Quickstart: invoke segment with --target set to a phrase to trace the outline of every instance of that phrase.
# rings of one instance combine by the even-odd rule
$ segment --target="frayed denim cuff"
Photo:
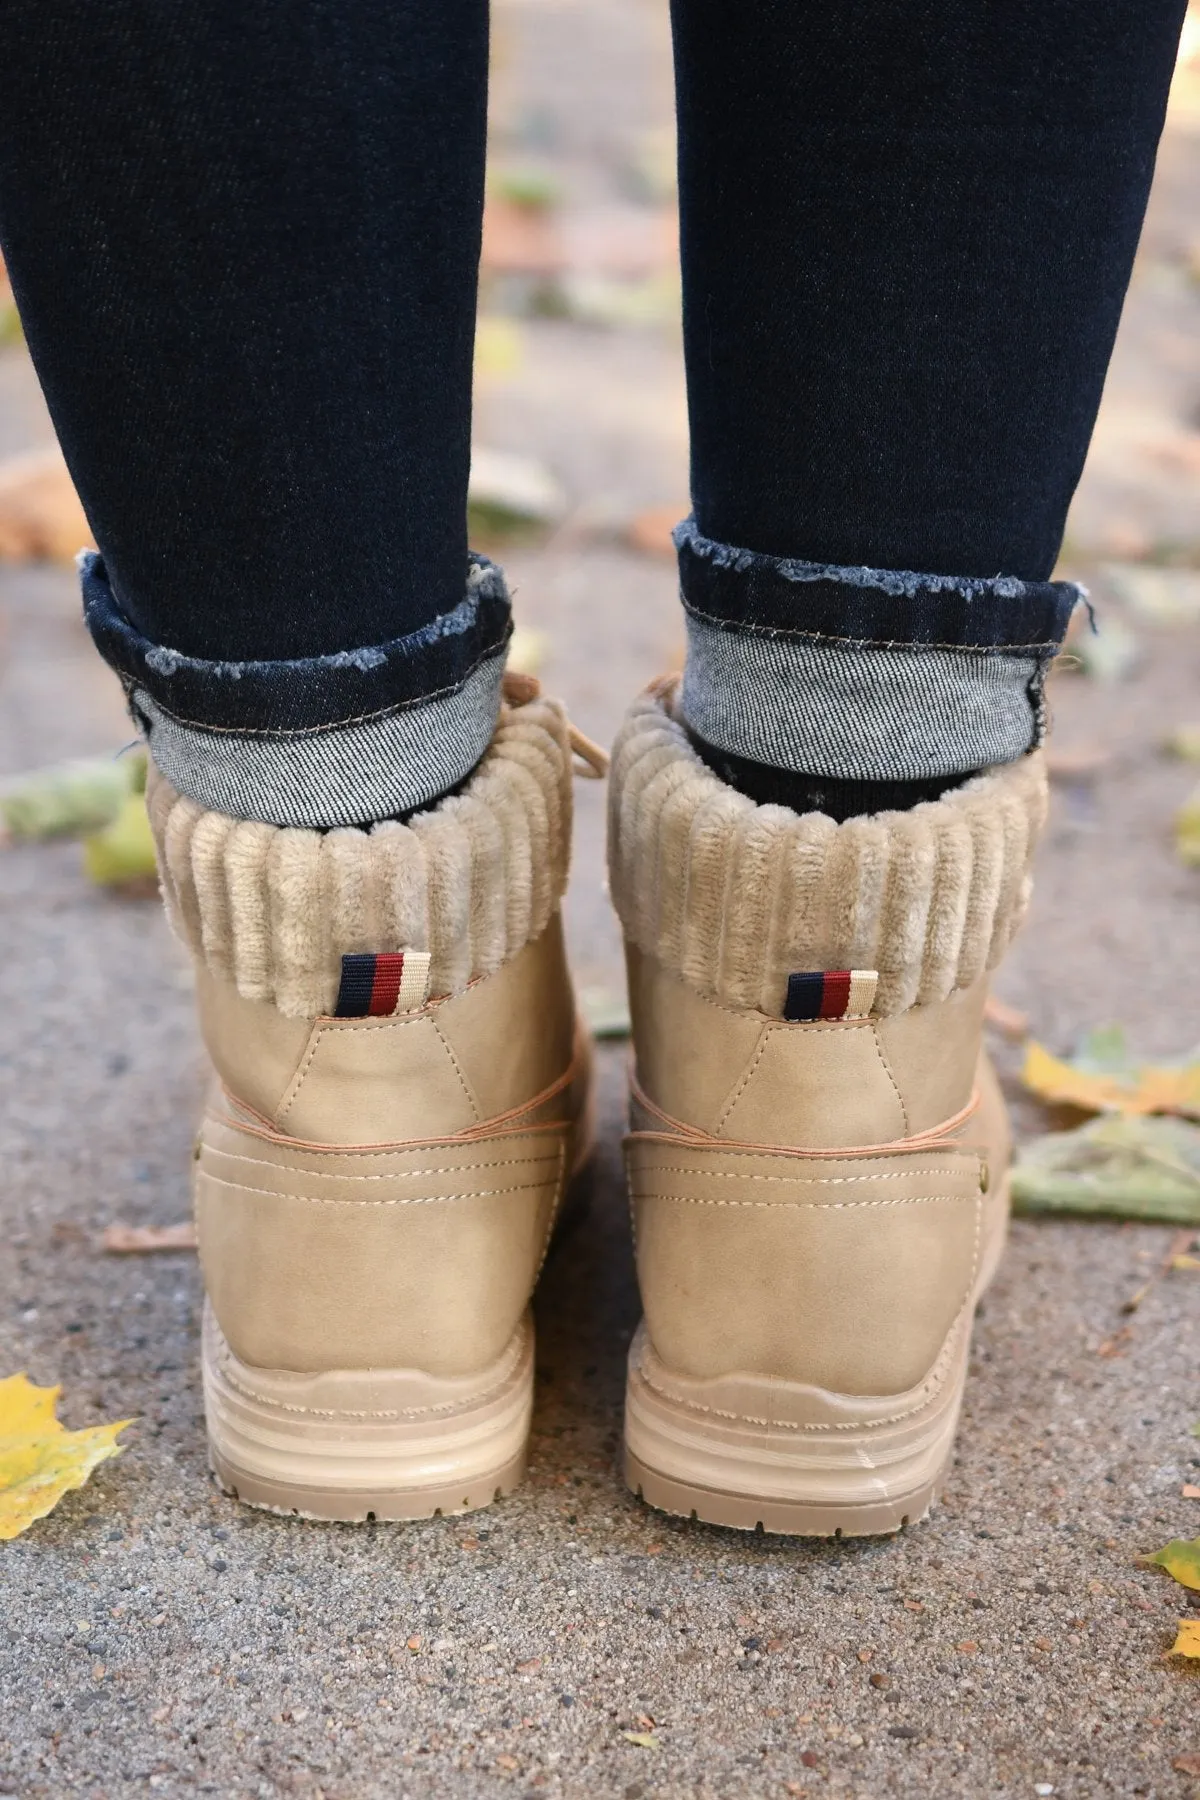
[[[829,565],[772,557],[708,540],[690,518],[674,532],[689,637],[681,706],[688,728],[711,746],[774,768],[857,781],[913,780],[958,774],[1015,760],[1042,742],[1047,724],[1043,681],[1084,591],[1074,583],[969,578]]]
[[[328,655],[293,660],[224,662],[193,658],[145,638],[125,616],[112,589],[102,557],[89,551],[80,560],[85,620],[100,653],[119,675],[157,766],[176,790],[212,810],[276,825],[322,827],[358,824],[409,812],[445,793],[468,775],[488,747],[499,713],[500,687],[511,624],[510,602],[502,571],[480,556],[469,561],[464,598],[453,610],[403,638]]]

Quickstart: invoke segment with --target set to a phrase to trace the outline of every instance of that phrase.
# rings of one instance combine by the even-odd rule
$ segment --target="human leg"
[[[610,840],[611,889],[626,932],[636,1055],[627,1150],[645,1319],[629,1355],[627,1478],[653,1504],[728,1525],[810,1534],[890,1532],[928,1511],[948,1466],[966,1373],[972,1312],[1004,1245],[1009,1144],[1003,1104],[980,1040],[987,981],[1022,918],[1045,801],[1042,682],[1077,595],[1051,578],[1066,509],[1086,449],[1149,183],[1182,7],[965,6],[805,7],[676,0],[681,196],[694,514],[677,536],[690,647],[682,681],[657,684],[633,706],[613,753]]]

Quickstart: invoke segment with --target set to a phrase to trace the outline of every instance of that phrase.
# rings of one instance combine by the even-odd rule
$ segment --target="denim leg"
[[[767,556],[705,539],[691,518],[676,530],[688,639],[682,706],[687,726],[704,745],[776,769],[852,782],[923,782],[1014,760],[1041,743],[1045,731],[1044,678],[1083,590],[1065,581],[1026,582],[1014,577],[979,579],[830,565]]]
[[[681,573],[690,642],[683,712],[699,743],[779,768],[853,780],[934,778],[1018,756],[1041,736],[1044,667],[1065,631],[1072,593],[1050,579],[1097,410],[1154,166],[1185,0],[852,0],[672,0],[678,101],[682,263],[694,521],[681,536]]]
[[[406,5],[377,0],[284,0],[262,8],[225,0],[10,1],[0,19],[0,234],[35,365],[101,554],[84,571],[87,614],[101,648],[122,674],[165,773],[193,798],[274,823],[337,823],[410,808],[466,776],[491,734],[508,613],[500,575],[468,559],[466,519],[473,336],[483,190],[487,83],[487,0]]]

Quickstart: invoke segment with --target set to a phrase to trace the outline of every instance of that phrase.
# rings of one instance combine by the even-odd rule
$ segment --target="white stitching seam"
[[[286,1167],[291,1173],[338,1181],[390,1181],[522,1166],[541,1167],[561,1162],[561,1154],[539,1157],[532,1156],[508,1159],[487,1163],[471,1163],[438,1168],[409,1169],[400,1167],[388,1174],[345,1174],[323,1169],[301,1168],[264,1159],[249,1157],[222,1150],[207,1144],[203,1147],[207,1156],[219,1157],[224,1161],[243,1163],[276,1171]]]
[[[228,1181],[204,1169],[204,1179],[250,1197],[272,1197],[330,1207],[340,1207],[369,1205],[379,1207],[438,1204],[476,1198],[490,1198],[504,1194],[534,1192],[546,1186],[548,1182],[530,1182],[506,1187],[467,1191],[450,1194],[367,1200],[340,1199],[251,1187],[244,1183]]]
[[[772,1175],[694,1168],[672,1165],[653,1165],[651,1172],[656,1175],[675,1174],[694,1176],[709,1179],[810,1186],[872,1184],[890,1180],[905,1180],[921,1176],[939,1176],[952,1177],[961,1172],[952,1168],[928,1168],[899,1170],[891,1173],[838,1177],[808,1177],[800,1175]],[[972,1196],[946,1196],[972,1199]],[[974,1159],[978,1168],[979,1159]]]
[[[905,1206],[951,1201],[957,1203],[978,1202],[979,1194],[940,1194],[867,1200],[842,1201],[800,1200],[794,1202],[770,1200],[744,1200],[708,1199],[694,1196],[635,1191],[633,1197],[640,1201],[658,1200],[669,1203],[717,1207],[764,1209],[782,1209],[792,1206],[829,1210],[843,1210]]]

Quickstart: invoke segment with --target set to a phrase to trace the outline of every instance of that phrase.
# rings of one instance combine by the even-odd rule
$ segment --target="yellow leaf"
[[[651,1750],[656,1750],[660,1747],[659,1742],[652,1734],[644,1732],[623,1731],[621,1735],[626,1741],[635,1746]]]
[[[1052,1055],[1036,1042],[1029,1043],[1021,1077],[1026,1086],[1045,1100],[1072,1105],[1090,1112],[1113,1111],[1128,1114],[1172,1113],[1200,1118],[1200,1063],[1178,1066],[1132,1065],[1115,1071],[1082,1068]]]
[[[477,381],[506,378],[518,373],[523,360],[524,342],[522,329],[517,322],[505,316],[484,314],[477,321],[475,345],[475,373]]]
[[[132,793],[125,800],[116,816],[108,825],[84,838],[84,867],[89,878],[98,885],[119,887],[131,883],[152,883],[156,877],[156,855],[144,797],[141,793]]]
[[[1177,1640],[1168,1654],[1200,1659],[1200,1618],[1179,1620]]]
[[[133,1421],[128,1419],[78,1431],[67,1431],[55,1416],[59,1387],[38,1388],[22,1373],[0,1380],[0,1540],[14,1539],[38,1519],[52,1511],[65,1492],[82,1486],[98,1463],[121,1452],[115,1437]]]
[[[1163,1567],[1177,1581],[1188,1588],[1200,1590],[1200,1536],[1190,1541],[1179,1539],[1173,1540],[1158,1552],[1140,1559],[1145,1563]]]

